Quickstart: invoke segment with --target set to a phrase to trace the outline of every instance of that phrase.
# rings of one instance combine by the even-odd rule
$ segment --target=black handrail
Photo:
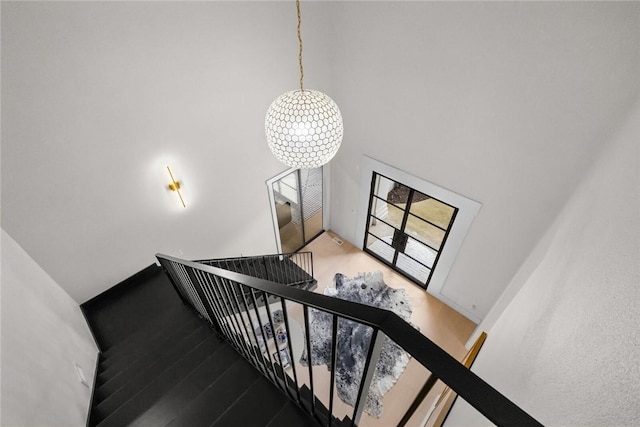
[[[226,258],[206,259],[194,261],[203,264],[259,278],[286,285],[315,285],[315,281],[313,277],[313,256],[312,252],[295,252],[279,254]]]
[[[269,294],[363,324],[382,332],[401,347],[435,376],[443,382],[489,420],[499,426],[543,426],[539,422],[455,359],[393,312],[375,307],[348,301],[310,292],[219,268],[160,254],[155,255],[164,267],[163,260],[197,270],[249,287],[254,290]]]

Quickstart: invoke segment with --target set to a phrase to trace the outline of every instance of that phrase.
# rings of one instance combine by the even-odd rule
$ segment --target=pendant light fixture
[[[336,154],[342,141],[343,133],[343,125],[341,113],[335,102],[327,95],[319,91],[304,89],[303,80],[302,50],[300,0],[296,0],[298,25],[297,32],[299,45],[298,58],[300,73],[300,89],[284,93],[273,102],[266,113],[265,122],[265,130],[269,147],[276,158],[290,167],[308,169],[319,167],[329,162]]]

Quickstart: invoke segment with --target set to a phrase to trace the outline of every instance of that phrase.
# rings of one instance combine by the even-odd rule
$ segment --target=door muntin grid
[[[457,213],[458,208],[430,196],[373,171],[365,235],[364,250],[426,289]]]

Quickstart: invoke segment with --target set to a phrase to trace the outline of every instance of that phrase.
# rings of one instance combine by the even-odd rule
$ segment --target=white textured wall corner
[[[90,401],[91,390],[79,382],[75,367],[76,363],[81,367],[89,383],[93,381],[97,350],[78,304],[2,229],[1,244],[2,257],[1,276],[2,289],[1,312],[1,322],[2,368],[0,426],[57,426],[64,427],[85,425]]]
[[[626,125],[621,129],[565,207],[541,244],[548,247],[540,262],[490,331],[486,342],[472,370],[545,425],[588,426],[640,426],[640,408],[637,401],[640,394],[640,370],[637,365],[640,354],[640,335],[637,328],[640,323],[640,262],[640,146],[640,107],[636,106]],[[445,426],[491,425],[459,398]]]

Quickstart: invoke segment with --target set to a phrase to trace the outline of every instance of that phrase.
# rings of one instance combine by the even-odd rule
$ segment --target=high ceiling
[[[263,135],[264,113],[275,96],[298,85],[295,7],[289,2],[2,2],[2,226],[76,301],[82,302],[153,262],[156,251],[196,258],[273,253],[275,246],[264,181],[285,169],[270,154]],[[486,314],[636,100],[640,73],[638,7],[632,3],[602,2],[303,2],[305,86],[327,92],[341,107],[345,123],[345,142],[331,166],[331,226],[349,240],[355,233],[360,158],[364,153],[484,204],[447,282],[448,295],[466,307],[477,306],[479,318]],[[163,162],[170,162],[185,191],[186,210],[167,189]]]

